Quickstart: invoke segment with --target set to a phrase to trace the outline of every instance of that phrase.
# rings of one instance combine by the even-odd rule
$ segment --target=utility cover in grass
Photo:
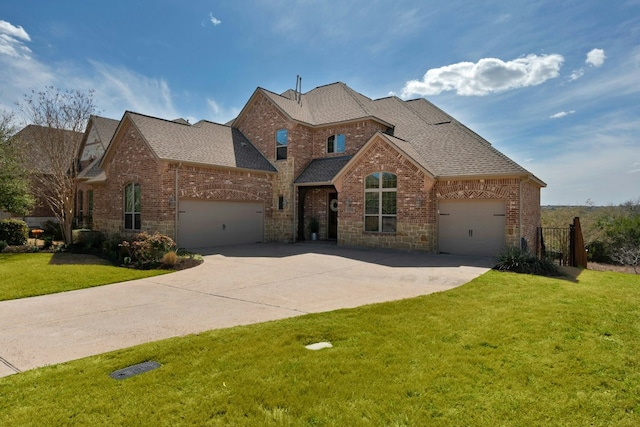
[[[131,366],[112,372],[109,376],[114,379],[120,380],[124,379],[146,372],[159,368],[161,366],[159,363],[152,361],[149,361]]]
[[[307,349],[312,350],[319,350],[327,348],[331,348],[333,347],[331,343],[327,342],[320,342],[316,343],[310,344],[304,347]]]

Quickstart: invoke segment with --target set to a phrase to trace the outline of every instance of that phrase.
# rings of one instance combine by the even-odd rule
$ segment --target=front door
[[[338,193],[328,193],[328,239],[337,239],[338,231]]]

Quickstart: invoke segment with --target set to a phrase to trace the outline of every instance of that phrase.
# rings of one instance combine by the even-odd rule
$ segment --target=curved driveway
[[[262,244],[215,248],[204,256],[205,262],[197,267],[161,276],[87,289],[24,299],[0,302],[0,376],[115,350],[151,341],[209,330],[400,299],[442,291],[464,284],[488,270],[491,259],[336,247],[332,244]]]

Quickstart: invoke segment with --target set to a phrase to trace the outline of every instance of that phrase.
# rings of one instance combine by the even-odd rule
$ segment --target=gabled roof
[[[324,184],[329,185],[337,174],[341,171],[353,156],[342,156],[338,157],[335,157],[316,159],[311,162],[299,176],[295,181],[294,184],[301,185],[319,185]]]
[[[203,120],[192,125],[181,121],[171,121],[126,111],[120,124],[122,128],[124,121],[129,121],[139,132],[155,155],[161,160],[211,166],[217,166],[275,172],[275,168],[246,138],[239,130],[223,125]]]
[[[90,134],[90,129],[93,128],[98,136],[98,140],[102,148],[97,158],[94,159],[86,168],[82,170],[78,176],[78,179],[88,179],[97,177],[101,172],[99,165],[101,160],[117,129],[120,122],[117,120],[94,115],[92,115],[89,120],[81,143],[80,150],[81,150],[80,157],[82,157],[82,151],[87,144],[87,139]]]
[[[79,146],[79,142],[83,135],[82,133],[43,126],[30,124],[15,134],[14,138],[22,147],[24,156],[29,159],[31,166],[43,173],[52,173],[60,169],[55,163],[63,158],[68,159],[69,168],[71,168],[75,159],[79,154],[78,152],[72,152],[72,150],[77,150]],[[67,150],[65,152],[58,150]]]
[[[489,142],[428,101],[423,98],[405,101],[395,96],[373,100],[355,91],[340,81],[329,85],[318,87],[304,94],[289,90],[280,95],[258,88],[257,92],[261,93],[293,120],[315,127],[350,121],[370,119],[386,124],[392,129],[393,143],[414,161],[437,178],[448,178],[478,176],[530,176],[541,185],[546,185],[525,169],[493,147]]]

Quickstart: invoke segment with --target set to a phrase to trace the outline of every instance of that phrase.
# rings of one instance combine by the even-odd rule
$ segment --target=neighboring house
[[[14,135],[17,142],[22,145],[26,160],[27,167],[31,168],[33,172],[39,173],[44,175],[52,173],[51,162],[58,159],[49,151],[56,148],[46,141],[58,140],[75,138],[79,138],[84,134],[71,131],[56,129],[35,125],[28,125]],[[57,221],[54,213],[45,199],[36,193],[34,209],[27,216],[19,217],[25,221],[29,227],[41,227],[48,221]],[[62,135],[57,133],[62,131]]]
[[[80,150],[76,196],[76,227],[92,227],[94,190],[86,182],[100,174],[99,164],[101,159],[119,124],[118,120],[92,115],[89,120],[80,146]]]
[[[372,100],[339,82],[314,89],[304,94],[291,90],[279,95],[258,87],[236,119],[226,125],[202,121],[192,125],[183,120],[170,121],[126,111],[98,166],[100,171],[84,182],[93,192],[93,226],[107,233],[160,232],[176,239],[180,247],[190,248],[263,241],[295,242],[309,238],[308,226],[312,218],[319,221],[321,239],[335,239],[339,245],[391,248],[476,255],[494,255],[507,245],[535,245],[536,227],[540,225],[540,189],[546,184],[491,146],[491,144],[424,99],[405,101],[395,97]]]

